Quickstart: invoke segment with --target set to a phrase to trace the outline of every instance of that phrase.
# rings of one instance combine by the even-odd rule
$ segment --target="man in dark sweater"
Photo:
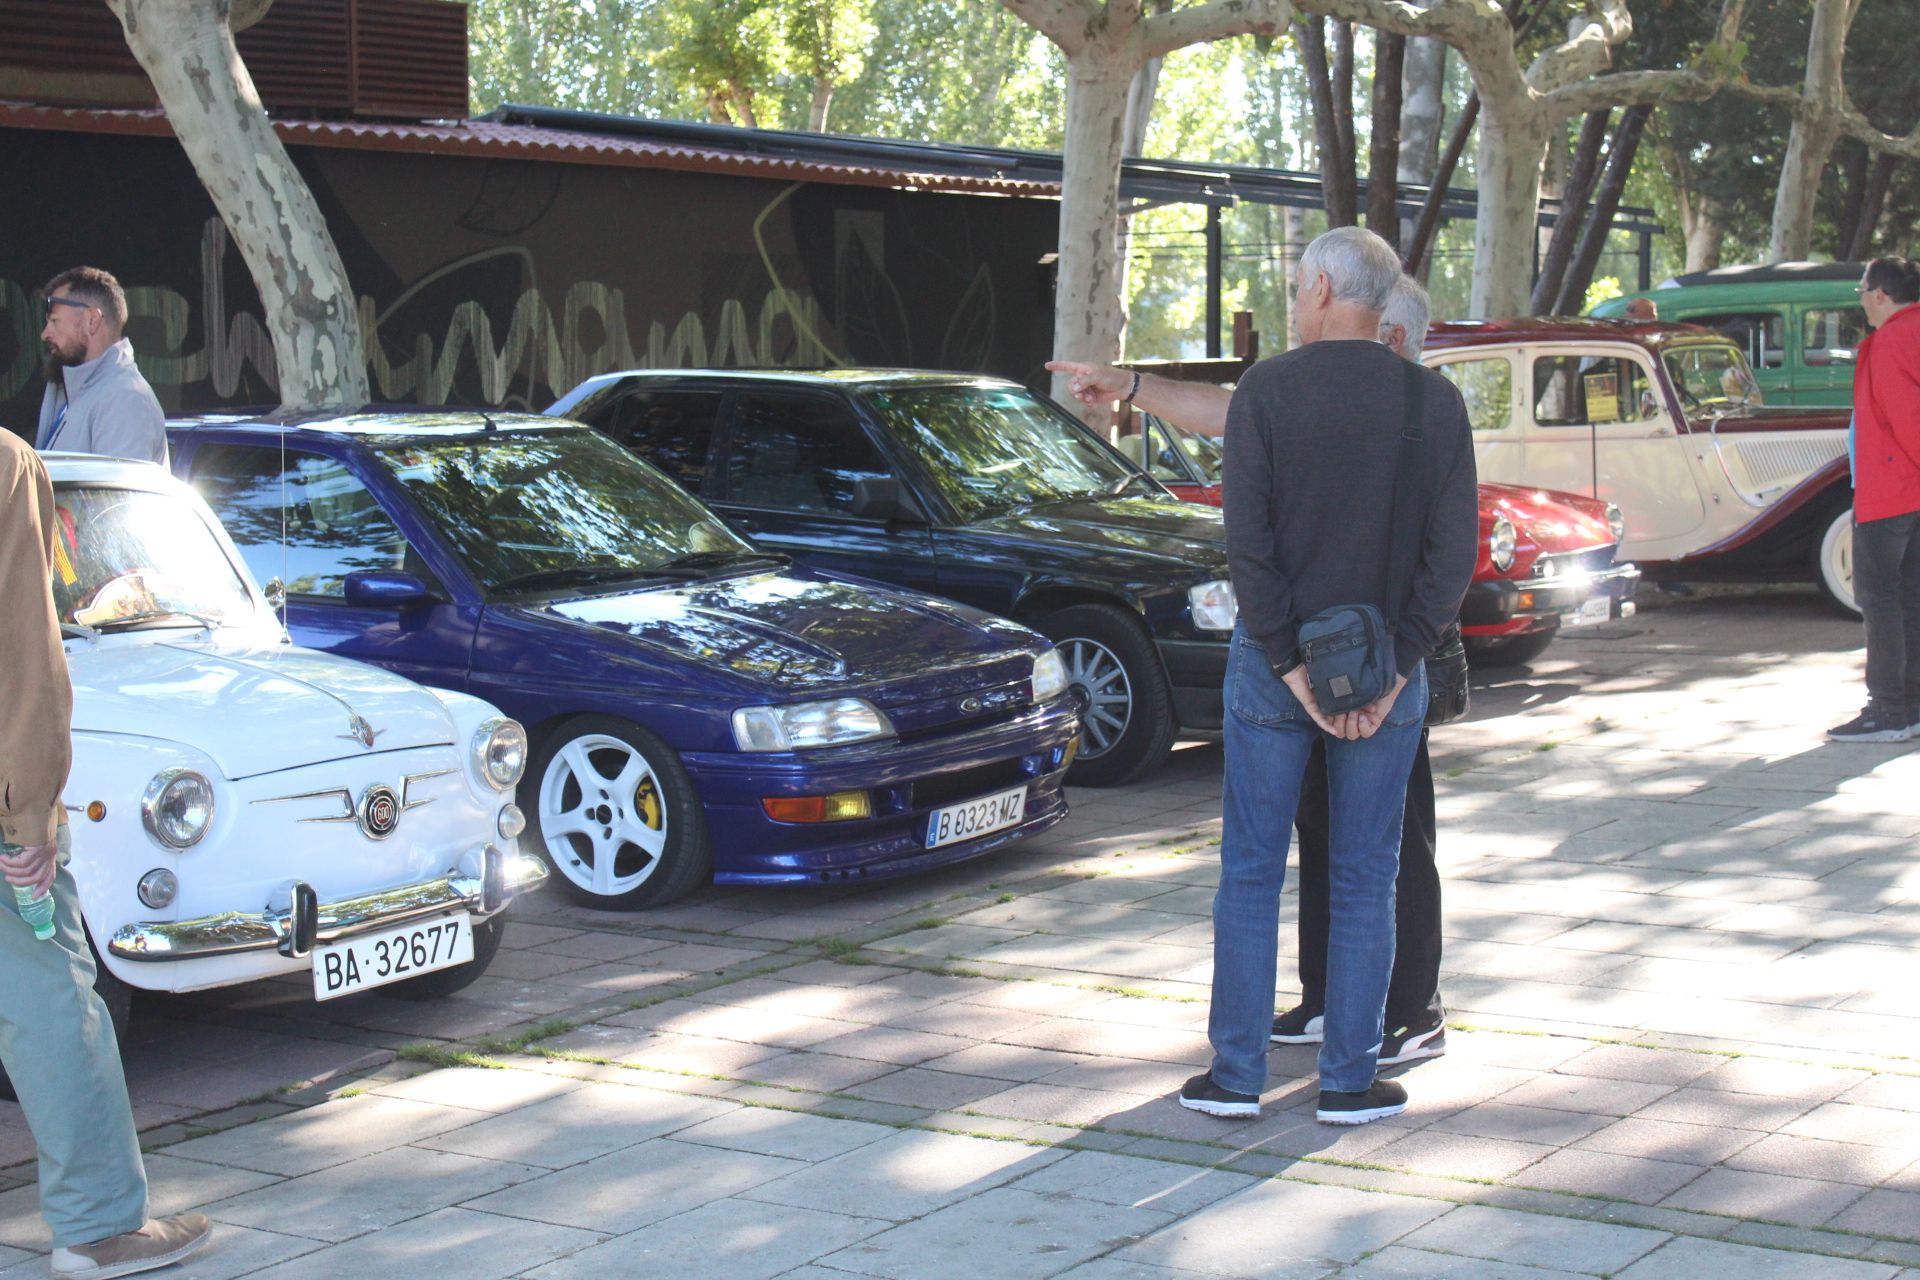
[[[1259,364],[1240,382],[1229,408],[1224,469],[1229,557],[1240,613],[1226,680],[1226,768],[1221,882],[1216,896],[1211,1069],[1182,1089],[1183,1106],[1221,1116],[1258,1115],[1275,990],[1278,913],[1288,842],[1309,753],[1317,740],[1325,747],[1331,795],[1330,928],[1319,1120],[1359,1124],[1405,1110],[1404,1088],[1375,1078],[1394,943],[1393,891],[1406,786],[1427,703],[1423,663],[1458,610],[1472,573],[1478,529],[1471,431],[1459,395],[1442,375],[1410,366],[1377,341],[1382,311],[1401,272],[1396,255],[1377,235],[1343,227],[1313,241],[1300,262],[1293,314],[1304,346]],[[1297,626],[1323,608],[1371,603],[1393,626],[1397,678],[1391,690],[1370,706],[1329,718],[1316,705],[1297,651]],[[1401,550],[1412,581],[1389,583],[1394,485],[1410,386],[1418,389],[1423,426],[1412,546]]]

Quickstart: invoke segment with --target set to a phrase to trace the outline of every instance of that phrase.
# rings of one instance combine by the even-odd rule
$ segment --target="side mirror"
[[[914,496],[895,477],[870,477],[856,480],[853,501],[850,514],[859,517],[918,524],[930,523]]]
[[[277,613],[281,612],[285,607],[287,594],[284,582],[276,575],[263,585],[263,593],[267,602],[272,610]]]
[[[425,584],[415,575],[397,571],[355,571],[345,575],[344,594],[347,604],[364,607],[398,607],[427,600],[430,594]]]

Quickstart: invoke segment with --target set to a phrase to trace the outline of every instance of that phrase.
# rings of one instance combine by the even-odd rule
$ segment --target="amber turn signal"
[[[89,820],[96,823],[103,821],[107,814],[107,809],[103,801],[95,800],[87,805],[85,812]]]
[[[823,796],[770,797],[762,799],[763,808],[768,817],[776,821],[794,823],[813,823],[868,818],[871,814],[871,804],[867,791],[861,790],[835,793]]]

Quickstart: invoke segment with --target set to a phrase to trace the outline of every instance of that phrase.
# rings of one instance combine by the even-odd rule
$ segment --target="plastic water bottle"
[[[53,938],[55,930],[54,922],[55,904],[51,890],[36,897],[33,890],[25,886],[13,886],[14,894],[21,918],[33,929],[36,940],[49,940]],[[0,845],[0,854],[11,856],[20,851],[20,846],[6,843]]]

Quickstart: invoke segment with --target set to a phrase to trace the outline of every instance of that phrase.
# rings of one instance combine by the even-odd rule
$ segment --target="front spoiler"
[[[272,949],[291,959],[309,955],[313,946],[461,909],[483,919],[502,910],[516,893],[535,887],[548,877],[546,866],[533,856],[507,854],[489,843],[481,852],[482,871],[478,876],[455,873],[434,880],[321,905],[308,883],[297,880],[290,883],[290,908],[253,913],[231,912],[179,922],[134,922],[119,927],[109,941],[109,953],[120,959],[144,962],[182,960]]]

